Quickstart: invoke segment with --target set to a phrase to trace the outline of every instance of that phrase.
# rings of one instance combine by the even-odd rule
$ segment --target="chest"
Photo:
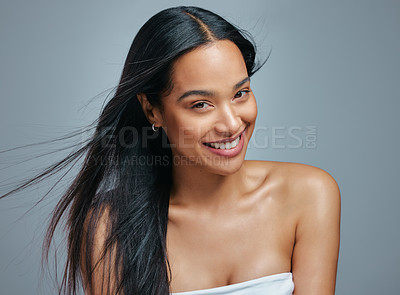
[[[175,292],[179,291],[211,288],[217,286],[221,286],[249,280],[277,273],[291,271],[291,259],[295,238],[296,219],[283,208],[278,206],[270,206],[270,208],[257,208],[220,214],[201,215],[191,214],[178,216],[172,212],[167,232],[167,252],[172,274],[171,287]]]

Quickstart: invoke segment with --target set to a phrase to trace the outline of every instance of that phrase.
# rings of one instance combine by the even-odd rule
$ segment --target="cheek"
[[[178,120],[180,119],[170,115],[163,118],[163,126],[164,130],[166,133],[170,142],[171,143],[175,145],[177,144],[177,140],[179,139],[179,134],[181,131],[182,127],[182,123]]]
[[[202,136],[202,129],[198,126],[203,126],[204,127],[207,122],[203,122],[194,116],[190,116],[181,112],[174,112],[176,113],[168,112],[169,115],[164,117],[164,127],[169,140],[171,144],[173,144],[178,148],[186,148],[193,147],[193,143],[194,143],[200,140]]]
[[[252,96],[252,97],[248,102],[245,107],[245,111],[243,115],[243,119],[248,122],[250,123],[254,123],[257,117],[258,112],[257,107],[256,101],[254,96]]]

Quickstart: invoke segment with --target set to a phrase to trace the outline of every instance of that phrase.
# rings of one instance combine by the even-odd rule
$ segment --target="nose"
[[[242,121],[240,116],[235,110],[232,106],[225,106],[217,113],[218,119],[215,125],[215,129],[218,134],[219,135],[225,137],[229,137],[237,133],[242,125]]]

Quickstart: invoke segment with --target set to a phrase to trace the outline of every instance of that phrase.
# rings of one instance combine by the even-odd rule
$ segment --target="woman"
[[[56,170],[85,153],[85,161],[79,174],[55,210],[46,241],[48,250],[55,228],[64,214],[68,213],[68,258],[60,292],[75,294],[81,281],[86,294],[319,294],[334,294],[339,244],[340,196],[337,184],[328,173],[318,168],[301,164],[266,161],[244,161],[246,150],[255,125],[257,106],[250,84],[250,77],[263,65],[255,62],[255,47],[245,33],[212,12],[195,7],[181,6],[164,10],[155,15],[140,29],[131,46],[117,90],[100,115],[95,133],[86,146],[55,166]],[[54,170],[48,170],[40,178]]]

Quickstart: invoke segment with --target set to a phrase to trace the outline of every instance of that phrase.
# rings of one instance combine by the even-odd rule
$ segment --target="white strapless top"
[[[263,295],[267,294],[280,295],[291,295],[294,289],[294,285],[291,272],[286,272],[267,276],[239,283],[213,288],[208,289],[191,291],[174,293],[169,293],[172,295],[241,295]]]

